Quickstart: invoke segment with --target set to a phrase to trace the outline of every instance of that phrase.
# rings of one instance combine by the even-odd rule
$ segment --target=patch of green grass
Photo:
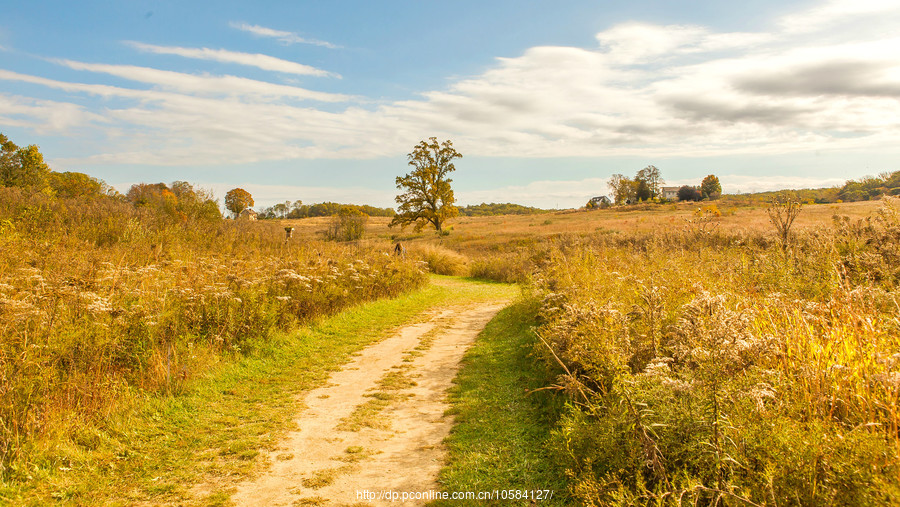
[[[553,490],[553,500],[538,502],[542,505],[564,505],[566,490],[564,471],[554,467],[551,460],[546,457],[551,425],[559,408],[552,405],[553,399],[541,391],[528,394],[528,390],[548,385],[548,373],[531,356],[535,341],[530,329],[533,324],[525,305],[520,303],[504,309],[489,323],[463,359],[463,366],[455,381],[456,385],[451,392],[451,413],[455,414],[456,423],[447,441],[449,452],[449,465],[442,470],[439,480],[444,491]],[[459,501],[438,502],[432,505],[465,505]],[[493,504],[515,505],[517,501],[501,500]],[[480,500],[479,505],[492,504]],[[527,499],[519,504],[530,504]]]
[[[74,505],[198,502],[190,488],[200,482],[213,483],[218,491],[229,487],[259,465],[255,456],[263,449],[274,450],[277,442],[293,427],[293,419],[301,407],[295,396],[324,384],[331,372],[339,369],[357,351],[389,335],[396,327],[426,319],[424,311],[459,303],[486,302],[512,298],[519,292],[516,286],[478,282],[453,277],[433,276],[430,287],[397,298],[364,304],[292,333],[278,335],[266,342],[254,343],[251,356],[237,356],[211,369],[204,377],[193,379],[178,396],[135,395],[135,403],[129,412],[110,414],[89,449],[55,449],[56,457],[33,465],[27,482],[0,484],[0,504],[39,506],[62,500]],[[208,503],[221,503],[220,498],[207,497]]]
[[[370,394],[371,399],[355,407],[352,413],[341,420],[334,428],[339,431],[356,432],[365,427],[382,430],[386,430],[390,429],[390,421],[380,413],[387,408],[396,397],[396,395],[383,392],[376,392]]]
[[[358,432],[364,427],[385,430],[390,429],[390,421],[381,414],[394,401],[400,399],[406,399],[412,396],[411,394],[400,394],[389,392],[407,389],[418,385],[405,373],[410,367],[405,367],[398,370],[388,372],[377,382],[377,386],[381,389],[364,395],[371,399],[354,408],[353,412],[346,417],[341,419],[339,423],[335,428],[339,431]]]

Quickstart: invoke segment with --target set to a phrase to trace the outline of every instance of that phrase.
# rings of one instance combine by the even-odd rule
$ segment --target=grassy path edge
[[[184,394],[173,397],[147,397],[139,399],[130,413],[111,417],[101,432],[58,452],[65,466],[36,469],[34,479],[21,485],[0,484],[0,503],[19,505],[43,505],[53,502],[81,505],[130,505],[137,502],[174,503],[181,505],[228,505],[233,485],[260,468],[258,457],[261,449],[271,449],[291,427],[293,417],[300,408],[296,395],[321,385],[357,351],[387,336],[396,327],[420,320],[424,312],[440,306],[512,299],[519,289],[510,285],[435,276],[428,287],[397,298],[364,304],[290,333],[286,333],[260,345],[258,353],[223,364],[191,384]]]
[[[566,485],[563,471],[553,466],[554,460],[546,458],[550,451],[546,444],[559,407],[553,405],[558,402],[545,393],[527,391],[548,385],[548,373],[532,356],[535,340],[531,330],[533,314],[522,301],[504,308],[484,329],[473,346],[466,354],[450,395],[451,411],[456,417],[454,428],[446,441],[449,453],[448,463],[442,471],[439,480],[445,492],[494,492],[514,490],[521,492],[552,491],[552,499],[536,501],[542,505],[566,505]],[[533,505],[531,497],[527,500],[456,500],[431,502],[432,506],[489,505]]]

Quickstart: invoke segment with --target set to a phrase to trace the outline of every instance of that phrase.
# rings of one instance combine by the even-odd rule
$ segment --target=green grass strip
[[[502,310],[485,328],[472,348],[467,352],[451,393],[452,412],[456,417],[456,423],[447,442],[449,449],[449,464],[441,472],[440,481],[445,492],[476,492],[553,490],[552,500],[537,501],[542,505],[564,505],[566,489],[563,472],[547,456],[546,444],[557,409],[546,393],[527,391],[548,385],[548,373],[531,357],[535,339],[530,329],[533,323],[525,306],[519,303]],[[528,500],[470,501],[437,501],[431,505],[532,505],[530,496]]]
[[[0,484],[0,504],[35,505],[58,503],[77,505],[131,505],[137,502],[209,505],[227,505],[230,486],[254,470],[260,450],[272,448],[293,425],[293,419],[301,408],[295,396],[324,384],[331,372],[340,369],[354,353],[383,338],[395,328],[420,319],[423,311],[452,304],[485,302],[514,298],[518,291],[515,286],[436,276],[427,288],[395,299],[378,301],[355,307],[311,326],[274,337],[254,349],[258,352],[221,364],[203,378],[193,381],[183,395],[138,397],[131,412],[111,418],[100,433],[85,439],[87,446],[68,441],[47,453],[43,463],[38,462],[28,483]],[[191,491],[200,482],[214,485],[202,491]]]

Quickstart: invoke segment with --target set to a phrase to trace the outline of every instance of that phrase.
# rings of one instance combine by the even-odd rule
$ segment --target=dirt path
[[[393,336],[363,350],[342,370],[333,374],[327,385],[307,393],[303,399],[306,408],[296,420],[298,431],[292,432],[268,457],[272,466],[254,481],[241,484],[232,499],[238,506],[313,505],[385,505],[389,502],[365,500],[364,492],[424,492],[440,489],[435,479],[444,462],[443,442],[453,424],[452,416],[447,416],[446,391],[451,385],[463,354],[486,324],[505,304],[449,308],[433,316],[429,321],[402,328]],[[405,504],[419,505],[422,501]]]

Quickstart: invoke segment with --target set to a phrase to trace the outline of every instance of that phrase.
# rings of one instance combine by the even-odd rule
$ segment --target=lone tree
[[[462,158],[461,154],[454,149],[449,139],[439,144],[436,137],[432,137],[427,141],[421,141],[408,156],[408,164],[414,168],[408,175],[396,177],[396,187],[404,193],[394,198],[399,205],[398,211],[389,226],[400,225],[402,229],[411,224],[415,224],[415,230],[420,231],[425,225],[432,224],[439,235],[442,231],[442,224],[448,219],[458,215],[458,208],[454,206],[455,198],[447,175],[456,169],[452,161],[456,158]]]
[[[238,217],[242,211],[253,206],[254,205],[254,201],[250,193],[241,188],[236,188],[227,192],[225,198],[225,205],[227,209],[233,213],[235,217]]]
[[[722,189],[718,178],[714,175],[709,175],[703,179],[700,188],[703,198],[713,199],[717,199],[721,194]]]

